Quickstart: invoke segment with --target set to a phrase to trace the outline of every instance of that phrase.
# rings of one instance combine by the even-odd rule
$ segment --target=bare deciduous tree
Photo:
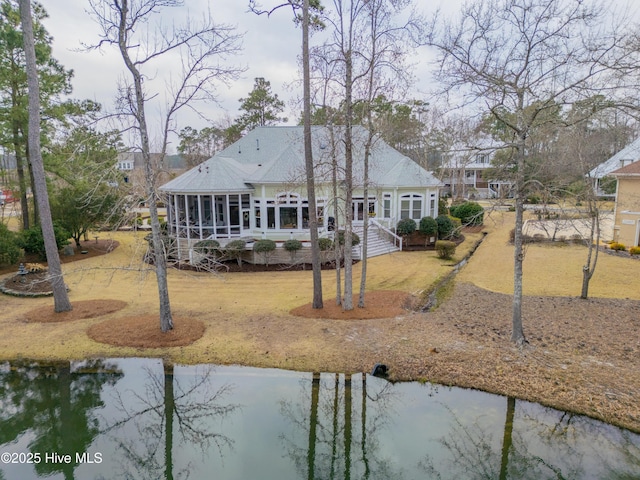
[[[56,243],[49,202],[40,142],[40,93],[38,75],[36,65],[36,58],[31,11],[31,5],[29,0],[20,0],[19,5],[23,32],[29,100],[28,113],[28,143],[36,197],[40,214],[40,219],[54,299],[54,312],[61,312],[70,311],[72,308],[63,279],[60,260]]]
[[[167,28],[160,22],[152,23],[163,7],[181,7],[185,3],[179,0],[90,0],[90,12],[102,30],[100,42],[92,47],[114,46],[118,48],[130,76],[129,80],[123,80],[119,90],[119,103],[123,117],[131,119],[144,160],[145,192],[149,207],[152,232],[154,262],[159,292],[161,330],[165,332],[173,328],[173,323],[167,281],[167,264],[161,236],[157,205],[158,196],[155,187],[156,172],[153,167],[146,107],[149,100],[155,96],[145,84],[149,78],[145,73],[146,69],[152,69],[155,62],[169,55],[178,56],[176,76],[167,83],[167,100],[161,128],[160,159],[165,156],[176,112],[185,107],[193,109],[199,100],[214,100],[213,87],[214,82],[233,78],[240,70],[220,65],[219,60],[236,52],[239,48],[238,43],[239,37],[230,26],[215,24],[209,15],[204,15],[201,24],[197,25],[188,22],[185,26]]]
[[[255,0],[249,0],[251,10],[259,14],[265,13],[270,14],[282,6],[290,6],[294,12],[302,8],[302,17],[298,19],[302,25],[302,51],[303,73],[303,114],[304,150],[307,196],[309,207],[309,225],[311,245],[311,253],[313,277],[313,295],[312,308],[317,309],[323,308],[323,304],[321,276],[321,259],[318,238],[318,219],[316,202],[314,165],[312,149],[311,126],[311,94],[310,83],[309,34],[311,24],[319,25],[316,17],[312,19],[310,11],[312,8],[316,12],[322,10],[319,0],[289,0],[269,11],[262,10],[260,6],[256,4]]]
[[[315,49],[314,56],[321,83],[324,120],[330,124],[338,118],[342,126],[340,132],[342,137],[344,201],[343,247],[344,259],[344,286],[342,304],[344,311],[353,309],[352,261],[353,229],[353,192],[355,185],[353,164],[355,151],[360,145],[364,156],[362,176],[365,205],[368,205],[369,179],[368,180],[369,160],[376,134],[373,112],[375,100],[383,96],[390,100],[407,84],[408,76],[404,60],[406,55],[405,26],[395,17],[408,3],[404,1],[395,2],[386,0],[333,0],[331,9],[324,18],[331,37],[319,48]],[[363,266],[358,305],[363,307],[366,282],[366,264],[368,207],[364,213]],[[368,135],[356,135],[353,126],[360,122],[367,127]],[[332,100],[336,103],[329,107],[327,102]]]
[[[580,0],[484,0],[465,4],[458,22],[444,22],[441,28],[430,33],[428,43],[436,47],[439,53],[439,77],[448,91],[458,91],[468,103],[480,103],[507,132],[512,149],[511,163],[514,170],[515,196],[514,285],[512,328],[512,341],[519,345],[526,342],[522,322],[522,288],[524,251],[522,242],[523,208],[527,185],[525,172],[529,162],[530,133],[554,115],[546,115],[550,110],[575,102],[605,88],[602,76],[607,73],[606,65],[614,53],[617,40],[613,34],[605,36],[603,24],[604,12],[590,1]]]

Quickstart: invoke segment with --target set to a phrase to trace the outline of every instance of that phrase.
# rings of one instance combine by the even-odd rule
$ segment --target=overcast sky
[[[236,26],[239,33],[244,33],[242,52],[229,63],[246,68],[240,79],[227,86],[220,84],[217,93],[220,105],[208,105],[202,109],[207,118],[218,119],[227,112],[232,118],[238,115],[239,99],[246,96],[251,91],[255,77],[263,77],[271,82],[272,90],[287,103],[286,115],[289,119],[289,124],[295,123],[300,109],[294,102],[298,96],[299,85],[293,84],[294,80],[299,78],[298,59],[301,47],[301,31],[293,24],[291,11],[283,9],[269,18],[248,13],[248,0],[186,0],[185,7],[169,9],[173,20],[188,12],[195,17],[206,8],[210,8],[215,22]],[[53,37],[53,54],[66,68],[74,70],[73,87],[73,97],[94,99],[108,109],[113,104],[117,81],[124,71],[122,60],[115,49],[111,48],[89,52],[78,51],[82,42],[89,44],[97,43],[99,30],[95,21],[87,14],[87,0],[40,0],[50,17],[45,20],[45,26]],[[424,59],[425,52],[415,51],[416,59],[422,60],[417,75],[414,98],[423,98],[428,86],[428,67]],[[206,126],[207,122],[185,111],[178,118],[178,128],[190,125],[198,129]],[[447,11],[457,11],[462,0],[430,1],[423,2],[429,12],[442,3]],[[158,118],[159,102],[150,106],[149,115]],[[264,6],[279,4],[276,0],[262,0]],[[145,72],[158,78],[162,76],[162,70],[155,72]]]

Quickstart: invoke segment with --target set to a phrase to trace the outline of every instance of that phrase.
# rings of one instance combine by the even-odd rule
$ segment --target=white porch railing
[[[374,219],[369,219],[369,226],[372,226],[376,228],[380,237],[385,237],[392,243],[402,251],[402,245],[403,239],[392,231],[384,226]]]

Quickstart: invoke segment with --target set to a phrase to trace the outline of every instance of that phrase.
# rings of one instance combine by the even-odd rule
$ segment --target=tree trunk
[[[338,170],[336,153],[335,148],[335,140],[333,126],[331,126],[330,130],[332,150],[332,182],[334,209],[334,254],[336,273],[336,305],[341,305],[342,303],[341,273],[342,251],[339,241],[338,232],[339,224],[338,220],[339,216],[339,211],[338,178]]]
[[[585,264],[583,267],[583,279],[580,299],[588,299],[588,292],[590,281],[595,271],[597,263],[599,250],[600,231],[599,222],[599,211],[596,205],[594,209],[595,200],[589,202],[591,217],[591,225],[587,259]]]
[[[348,49],[345,53],[345,130],[344,134],[345,150],[345,217],[344,240],[344,296],[342,304],[343,310],[348,311],[353,309],[353,298],[352,275],[353,266],[352,247],[353,208],[352,201],[353,177],[353,139],[352,134],[353,112],[352,98],[353,78],[353,65],[351,48],[352,40],[351,42],[353,24],[349,24]]]
[[[524,173],[525,165],[525,151],[527,134],[523,117],[524,107],[524,95],[521,91],[518,96],[518,107],[517,123],[519,127],[518,136],[518,142],[516,154],[516,173],[515,186],[516,190],[515,201],[515,214],[516,216],[514,230],[514,292],[513,296],[512,333],[511,339],[516,345],[521,346],[527,342],[523,332],[522,315],[523,283],[523,263],[524,259],[523,238],[523,222],[525,194],[525,177]]]
[[[526,340],[523,332],[522,315],[523,281],[523,267],[524,255],[522,237],[523,215],[523,201],[521,189],[519,189],[516,198],[516,215],[514,239],[514,284],[512,324],[512,333],[511,340],[519,345],[523,344]]]
[[[14,152],[16,159],[16,166],[18,181],[20,192],[20,201],[22,216],[22,222],[23,230],[26,230],[30,228],[29,214],[29,207],[27,195],[27,183],[26,183],[24,167],[25,163],[25,159],[22,155],[22,146],[20,142],[19,127],[14,124],[12,135],[13,135],[13,142]]]
[[[30,159],[35,185],[34,193],[39,204],[41,223],[49,272],[49,276],[53,291],[55,312],[71,311],[72,307],[70,303],[62,274],[61,264],[57,248],[48,197],[46,181],[40,146],[40,93],[37,73],[32,21],[30,4],[30,0],[20,0],[19,4],[21,20],[23,30],[29,100],[28,136]]]
[[[155,187],[155,179],[150,151],[150,145],[145,110],[145,99],[142,84],[142,76],[130,57],[126,41],[127,37],[126,23],[129,13],[128,0],[123,0],[120,12],[119,39],[119,48],[124,61],[133,78],[135,91],[136,120],[139,128],[144,166],[145,186],[146,197],[148,201],[152,231],[153,257],[158,288],[161,332],[167,332],[173,328],[173,322],[168,289],[167,276],[167,265],[163,242],[161,236],[157,207]]]
[[[323,308],[321,268],[319,244],[318,239],[318,222],[316,202],[314,166],[312,151],[311,124],[311,100],[310,77],[309,40],[309,0],[303,0],[303,13],[302,30],[303,34],[302,43],[303,69],[304,122],[304,143],[305,161],[306,181],[309,210],[309,221],[313,278],[313,300],[312,305],[314,309]]]
[[[364,219],[362,245],[361,274],[360,287],[358,305],[359,308],[365,308],[365,295],[367,268],[368,241],[369,219],[368,213],[369,205],[368,195],[369,167],[369,158],[371,146],[373,139],[372,130],[373,126],[371,121],[369,121],[369,131],[364,154],[364,186],[363,190],[364,202]]]

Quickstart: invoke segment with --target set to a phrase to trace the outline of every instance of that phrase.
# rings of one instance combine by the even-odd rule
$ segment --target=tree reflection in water
[[[507,398],[506,413],[501,443],[495,440],[492,434],[496,429],[483,423],[481,415],[474,421],[462,420],[460,415],[444,405],[451,417],[451,429],[438,441],[449,453],[448,458],[436,458],[427,453],[419,465],[429,478],[492,479],[564,479],[587,478],[626,479],[638,478],[634,471],[640,471],[640,447],[634,443],[633,434],[584,417],[547,408],[512,398]],[[625,463],[621,465],[611,458],[625,458]]]
[[[65,479],[73,479],[75,470],[78,465],[76,454],[91,452],[90,447],[99,432],[99,423],[94,411],[104,406],[100,394],[104,386],[113,385],[122,377],[122,373],[115,363],[101,360],[89,360],[82,362],[40,362],[30,361],[3,363],[0,370],[0,446],[15,441],[28,431],[33,438],[28,446],[30,452],[43,455],[47,452],[55,452],[61,455],[71,455],[72,462],[67,463],[42,461],[33,465],[39,477],[59,472],[63,473]]]
[[[334,479],[381,479],[402,478],[402,473],[391,468],[392,463],[379,452],[378,436],[384,432],[394,413],[391,407],[394,401],[393,385],[388,382],[363,375],[313,374],[309,383],[309,378],[302,379],[298,400],[281,400],[281,414],[292,428],[280,436],[287,454],[294,464],[300,478],[329,480]]]
[[[116,392],[114,401],[120,417],[109,421],[104,431],[112,437],[124,454],[122,478],[162,478],[169,480],[188,477],[193,466],[188,460],[174,476],[174,448],[181,452],[200,451],[202,457],[211,457],[211,447],[215,448],[220,457],[224,457],[224,450],[233,448],[233,440],[220,431],[222,421],[241,407],[237,405],[223,403],[232,386],[225,384],[216,388],[214,384],[214,368],[210,366],[196,367],[193,374],[188,376],[174,377],[174,365],[163,361],[163,372],[144,367],[146,378],[144,394],[128,390]]]

